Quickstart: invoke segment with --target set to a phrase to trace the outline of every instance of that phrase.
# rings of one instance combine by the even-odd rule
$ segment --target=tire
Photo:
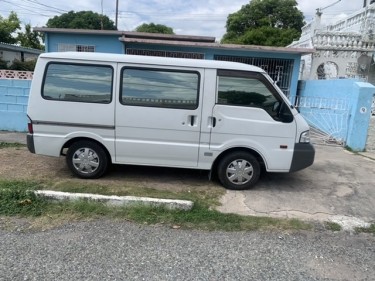
[[[241,151],[237,151],[224,156],[221,160],[218,165],[217,171],[219,179],[223,186],[228,189],[235,190],[244,190],[249,189],[255,185],[259,178],[260,174],[260,165],[258,160],[250,153]]]
[[[106,171],[108,167],[108,157],[105,151],[101,146],[94,142],[90,141],[79,141],[72,144],[69,148],[66,157],[67,164],[70,170],[76,175],[81,178],[90,179],[98,178],[102,176]]]

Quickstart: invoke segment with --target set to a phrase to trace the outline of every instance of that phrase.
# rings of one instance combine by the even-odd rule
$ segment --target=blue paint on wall
[[[375,87],[371,84],[349,79],[338,79],[336,80],[316,80],[302,81],[299,87],[300,91],[298,101],[300,111],[310,125],[324,132],[334,138],[342,141],[348,146],[355,151],[362,151],[365,149],[370,118],[372,96],[375,92]]]
[[[363,151],[366,146],[368,131],[371,115],[371,108],[372,98],[375,92],[375,88],[372,84],[360,82],[354,84],[354,89],[352,97],[352,110],[351,115],[352,117],[349,124],[347,142],[348,146],[355,151]]]
[[[45,50],[48,52],[58,52],[58,44],[65,44],[82,45],[95,46],[95,52],[117,53],[118,54],[124,53],[124,49],[123,45],[119,40],[120,35],[96,35],[67,33],[57,33],[55,34],[49,34],[46,38],[46,46]]]
[[[2,79],[0,79],[0,130],[15,131],[27,131],[27,122],[28,122],[26,113],[29,93],[31,82],[30,80]]]

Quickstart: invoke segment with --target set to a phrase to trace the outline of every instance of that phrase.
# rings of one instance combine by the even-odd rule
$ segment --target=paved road
[[[305,219],[311,219],[323,221],[331,220],[341,224],[345,227],[355,227],[362,222],[375,223],[375,210],[374,206],[375,198],[375,161],[365,157],[345,151],[340,147],[316,145],[316,156],[314,164],[306,169],[295,173],[287,174],[268,173],[264,175],[253,189],[244,191],[228,191],[222,200],[223,205],[219,207],[220,211],[245,215],[256,215]],[[375,159],[374,154],[369,155]]]
[[[0,280],[143,280],[297,280],[351,280],[374,280],[375,272],[375,237],[367,234],[351,235],[347,233],[317,232],[284,233],[272,232],[211,232],[176,230],[163,227],[153,227],[138,225],[127,222],[96,221],[70,224],[56,229],[42,232],[10,232],[0,228]]]

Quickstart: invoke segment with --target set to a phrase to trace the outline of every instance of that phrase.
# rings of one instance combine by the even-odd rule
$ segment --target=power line
[[[37,5],[49,8],[51,8],[51,9],[56,11],[60,13],[63,12],[69,12],[66,10],[55,7],[44,4],[39,2],[40,1],[34,0],[22,0],[20,1],[28,2],[33,4],[37,4]]]
[[[48,15],[38,12],[34,10],[31,10],[29,6],[26,6],[13,3],[6,0],[1,0],[5,3],[12,4],[10,5],[15,6],[28,11],[36,15],[42,15],[40,16],[50,17],[50,15]]]

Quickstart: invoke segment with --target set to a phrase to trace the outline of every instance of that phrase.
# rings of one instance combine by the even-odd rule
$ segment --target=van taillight
[[[31,134],[33,134],[33,126],[31,121],[29,122],[28,123],[28,132]]]

